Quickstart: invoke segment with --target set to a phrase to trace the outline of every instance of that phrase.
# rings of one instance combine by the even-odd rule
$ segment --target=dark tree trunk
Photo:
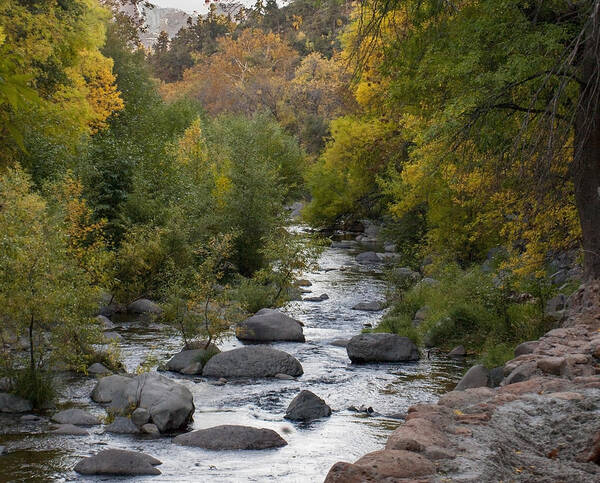
[[[592,21],[583,48],[580,67],[580,74],[583,84],[581,91],[575,120],[573,177],[576,202],[581,226],[584,255],[584,280],[600,279],[600,101],[599,83],[600,39],[600,13],[596,10],[592,15]]]

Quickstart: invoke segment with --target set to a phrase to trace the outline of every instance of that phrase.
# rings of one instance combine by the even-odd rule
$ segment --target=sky
[[[151,0],[151,2],[158,6],[163,7],[177,8],[185,11],[189,13],[196,11],[200,13],[203,13],[207,11],[207,7],[204,0]],[[246,5],[250,5],[254,4],[256,0],[235,0]]]

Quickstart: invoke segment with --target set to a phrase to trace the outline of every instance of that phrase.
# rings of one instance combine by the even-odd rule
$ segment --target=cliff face
[[[176,35],[181,28],[187,25],[188,18],[195,20],[196,15],[172,8],[165,8],[153,7],[155,8],[145,10],[145,23],[147,27],[147,31],[141,34],[141,38],[143,45],[147,48],[151,48],[156,41],[161,31],[166,31],[170,38]]]
[[[538,340],[526,343],[518,351],[520,355],[505,365],[501,387],[486,387],[485,377],[479,387],[452,391],[442,396],[437,404],[421,404],[409,408],[405,423],[391,434],[384,449],[365,456],[353,464],[340,462],[332,467],[326,479],[327,483],[342,482],[346,483],[386,481],[439,482],[447,481],[486,482],[498,481],[547,482],[565,481],[600,482],[600,283],[591,283],[571,296],[568,303],[568,313],[562,328],[552,330]]]

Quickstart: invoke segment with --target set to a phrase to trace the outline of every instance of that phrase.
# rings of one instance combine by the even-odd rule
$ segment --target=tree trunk
[[[576,203],[581,226],[584,255],[584,277],[586,281],[600,278],[600,108],[600,92],[596,89],[600,88],[598,63],[600,59],[599,50],[600,33],[599,26],[600,15],[597,9],[592,14],[592,21],[583,48],[580,67],[580,74],[583,85],[581,89],[575,122],[573,177]]]

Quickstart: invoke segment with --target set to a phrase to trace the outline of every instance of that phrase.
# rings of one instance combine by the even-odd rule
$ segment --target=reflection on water
[[[382,313],[360,312],[351,309],[357,302],[384,299],[385,285],[379,274],[354,263],[354,252],[343,249],[326,249],[320,260],[320,271],[306,275],[313,285],[306,288],[316,295],[327,293],[330,298],[321,302],[293,302],[284,310],[305,323],[306,344],[278,343],[273,345],[296,356],[304,368],[304,375],[296,381],[265,380],[232,381],[223,386],[216,386],[201,378],[168,374],[192,390],[196,407],[193,430],[221,424],[241,424],[271,428],[281,433],[289,444],[279,450],[242,452],[230,451],[215,452],[173,445],[169,436],[154,440],[139,436],[104,434],[101,427],[91,428],[89,437],[47,435],[49,424],[46,414],[41,421],[22,421],[17,417],[0,416],[0,445],[6,445],[11,454],[0,457],[0,481],[83,480],[70,470],[79,458],[110,447],[143,451],[161,459],[162,476],[146,478],[153,481],[283,481],[294,482],[321,481],[333,463],[340,460],[353,461],[367,452],[381,448],[389,434],[400,422],[396,417],[414,403],[435,401],[437,395],[451,389],[464,370],[465,362],[434,358],[403,364],[351,365],[344,348],[330,345],[334,339],[351,337],[359,332],[366,323],[376,324]],[[163,360],[181,348],[181,339],[167,333],[158,325],[114,321],[122,324],[117,330],[124,338],[122,350],[126,367],[131,371],[151,353]],[[300,389],[309,389],[325,399],[334,411],[330,419],[300,425],[282,419],[288,404]],[[69,404],[87,408],[99,416],[105,416],[104,410],[88,399],[95,382],[92,378],[62,377],[60,407]],[[374,417],[347,408],[364,406],[372,407],[379,415]],[[225,350],[243,345],[234,338],[223,343]]]

